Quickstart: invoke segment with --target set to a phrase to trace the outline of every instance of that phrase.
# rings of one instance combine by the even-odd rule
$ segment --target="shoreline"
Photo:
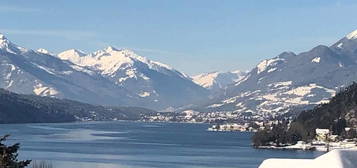
[[[309,147],[305,148],[299,147],[291,147],[295,145],[293,145],[289,146],[284,146],[280,147],[274,146],[259,146],[254,148],[258,149],[262,149],[277,150],[295,150],[310,151],[319,151],[314,147]]]
[[[325,145],[307,144],[302,144],[300,143],[293,145],[279,146],[281,147],[273,146],[258,146],[254,147],[257,149],[261,149],[278,150],[294,150],[311,151],[315,151],[326,152],[338,149],[357,149],[357,144],[353,144],[347,145],[343,144],[338,145],[334,144],[335,145],[330,145],[329,150],[328,149]]]

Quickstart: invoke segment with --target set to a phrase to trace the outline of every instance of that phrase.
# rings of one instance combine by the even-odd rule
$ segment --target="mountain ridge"
[[[31,95],[17,94],[0,88],[0,123],[33,123],[56,122],[92,121],[115,120],[139,120],[142,114],[154,113],[155,111],[143,108],[131,107],[108,107],[88,104],[70,100]]]
[[[136,55],[133,51],[125,50],[119,50],[112,47],[88,54],[86,54],[78,50],[68,50],[67,55],[55,55],[43,50],[35,51],[19,47],[11,42],[2,34],[0,42],[0,84],[0,88],[4,88],[18,93],[33,94],[62,98],[66,98],[94,104],[111,105],[121,105],[138,106],[152,108],[158,110],[170,107],[174,107],[191,103],[202,99],[209,94],[207,90],[194,83],[184,74],[164,64],[146,59],[147,58]]]
[[[257,64],[244,78],[227,88],[225,94],[216,102],[193,108],[196,111],[214,111],[219,112],[230,111],[236,113],[244,113],[250,116],[255,115],[263,118],[267,118],[283,114],[296,107],[300,108],[304,106],[308,108],[321,103],[327,103],[331,97],[335,95],[338,90],[350,84],[357,79],[356,70],[357,72],[357,39],[351,38],[350,40],[347,36],[330,46],[320,45],[315,47],[308,51],[297,54],[290,52],[284,52],[273,58],[264,60]]]

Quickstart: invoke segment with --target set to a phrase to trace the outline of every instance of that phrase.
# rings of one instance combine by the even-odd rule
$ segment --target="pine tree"
[[[18,143],[8,146],[3,143],[9,136],[10,135],[6,135],[1,138],[0,139],[0,167],[3,168],[24,168],[28,165],[30,164],[31,160],[28,160],[20,161],[17,159],[18,155],[18,149],[20,148],[20,144]]]

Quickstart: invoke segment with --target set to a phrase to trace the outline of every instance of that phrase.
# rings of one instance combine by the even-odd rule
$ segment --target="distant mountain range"
[[[202,112],[231,112],[249,116],[257,116],[266,118],[283,114],[295,109],[307,109],[321,103],[326,103],[342,88],[357,80],[357,30],[347,35],[331,46],[317,46],[309,51],[298,54],[291,52],[285,52],[271,59],[263,60],[249,72],[238,71],[222,73],[217,72],[201,74],[196,76],[190,77],[164,64],[150,60],[136,54],[132,51],[127,49],[118,49],[111,47],[88,54],[76,49],[67,50],[57,55],[51,53],[44,49],[40,49],[36,51],[17,46],[2,35],[0,35],[0,87],[18,93],[70,99],[93,104],[121,106],[137,106],[168,111],[175,110],[192,110]]]
[[[7,39],[4,35],[0,35],[0,87],[18,93],[31,94],[76,100],[94,104],[122,106],[137,106],[150,108],[159,110],[171,107],[176,107],[200,101],[206,100],[209,94],[208,90],[192,82],[190,77],[164,64],[146,59],[147,58],[136,55],[133,51],[122,49],[121,50],[111,47],[88,54],[86,54],[78,50],[70,50],[54,55],[44,49],[40,49],[36,51],[28,49],[18,46]]]
[[[194,82],[199,85],[209,90],[214,94],[223,94],[225,89],[230,85],[231,85],[243,79],[247,72],[245,72],[237,70],[238,71],[224,72],[217,72],[205,73],[197,75],[191,77]]]
[[[224,95],[216,99],[210,103],[192,108],[193,110],[200,111],[220,112],[224,111],[238,113],[243,113],[248,116],[257,115],[265,118],[285,113],[292,109],[299,108],[299,109],[310,108],[317,104],[329,102],[329,99],[335,95],[337,91],[357,80],[357,29],[331,46],[325,46],[321,45],[314,48],[309,51],[298,54],[291,52],[284,52],[276,57],[261,61],[259,64],[233,85],[228,86]]]
[[[70,100],[53,98],[33,95],[28,95],[16,94],[0,88],[0,124],[5,123],[32,123],[55,122],[91,121],[112,120],[138,120],[145,114],[155,113],[156,112],[148,109],[133,107],[108,107],[92,105]]]

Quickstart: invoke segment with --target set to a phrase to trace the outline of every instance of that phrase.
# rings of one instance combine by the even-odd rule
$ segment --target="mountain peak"
[[[284,51],[286,52],[283,52],[277,56],[280,58],[285,58],[293,56],[297,56],[296,55],[294,52],[288,51]]]
[[[10,42],[4,35],[0,33],[0,49],[2,49],[3,50],[14,54],[28,51],[27,49],[20,47]]]
[[[67,53],[68,55],[69,53],[74,54],[79,56],[83,56],[87,54],[83,52],[83,51],[75,49],[70,49],[65,51],[64,51],[58,54],[58,55],[62,55]]]
[[[354,31],[350,33],[347,35],[346,34],[346,38],[351,40],[356,39],[357,39],[357,30],[354,30]]]
[[[214,71],[216,72],[205,73],[194,76],[191,77],[192,80],[197,84],[203,87],[213,91],[218,91],[225,88],[229,85],[234,83],[238,81],[244,77],[246,73],[239,70],[235,70],[235,71],[222,72]]]
[[[0,33],[0,40],[4,40],[7,39],[4,35]]]
[[[246,70],[244,71],[242,70],[234,70],[230,72],[234,74],[244,75],[248,73],[250,71]]]
[[[76,61],[74,60],[78,61],[80,58],[81,57],[85,56],[86,54],[82,51],[75,49],[70,49],[65,51],[64,51],[60,53],[57,55],[60,59],[65,60]]]
[[[118,49],[112,46],[108,46],[105,50],[104,48],[105,51],[109,52],[116,51],[120,51]]]
[[[5,37],[6,36],[0,33],[0,44],[2,48],[4,45],[8,45],[10,43],[9,40]]]

